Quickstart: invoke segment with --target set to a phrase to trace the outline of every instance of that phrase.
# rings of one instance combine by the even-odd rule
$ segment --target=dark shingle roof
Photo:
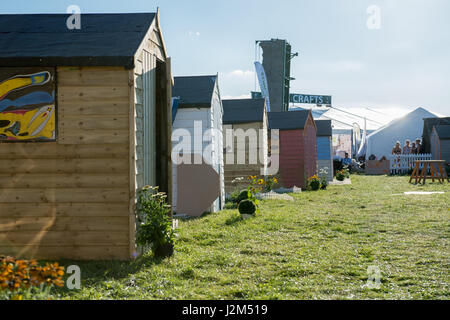
[[[331,120],[315,120],[316,125],[317,129],[317,136],[332,136],[332,129]]]
[[[437,125],[436,127],[435,125],[436,131],[440,139],[450,139],[450,125]]]
[[[258,122],[262,122],[264,118],[265,104],[265,99],[237,99],[235,100],[223,100],[223,106],[224,110],[223,119],[223,124],[232,124],[243,123]]]
[[[172,93],[172,97],[180,97],[179,106],[180,108],[187,107],[210,107],[211,105],[214,89],[217,79],[217,75],[211,75],[207,76],[190,76],[174,77],[174,85]]]
[[[125,14],[81,14],[81,30],[69,30],[66,25],[69,14],[34,14],[0,15],[0,66],[57,66],[61,65],[70,66],[123,66],[130,69],[134,67],[134,56],[156,16],[155,13],[129,13]]]
[[[273,112],[268,112],[269,120],[269,129],[291,130],[300,129],[304,129],[309,115],[311,111],[309,110],[301,110],[297,111]]]
[[[450,124],[450,117],[444,117],[442,118],[425,118],[424,120],[424,124],[422,138],[422,152],[427,153],[431,153],[431,147],[430,138],[433,127],[437,125],[441,125]]]

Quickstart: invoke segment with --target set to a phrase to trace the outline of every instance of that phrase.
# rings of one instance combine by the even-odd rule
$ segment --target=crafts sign
[[[0,141],[16,142],[23,141],[55,141],[56,137],[55,126],[56,128],[55,117],[56,109],[55,96],[54,69],[50,68],[3,68],[0,72]]]
[[[290,102],[293,103],[318,104],[321,105],[323,104],[326,105],[331,105],[332,103],[332,97],[330,96],[317,95],[299,94],[290,94]]]

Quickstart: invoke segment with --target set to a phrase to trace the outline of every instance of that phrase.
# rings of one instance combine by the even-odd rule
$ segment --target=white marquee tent
[[[392,149],[397,141],[400,141],[403,147],[407,138],[412,142],[417,138],[421,138],[423,131],[424,118],[430,118],[437,117],[436,115],[422,108],[417,108],[417,109],[398,119],[394,120],[367,136],[367,147],[366,158],[373,154],[379,159],[384,156],[388,157],[392,153]]]

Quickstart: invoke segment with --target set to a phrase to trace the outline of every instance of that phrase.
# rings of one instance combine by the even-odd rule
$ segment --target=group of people
[[[411,142],[409,139],[405,141],[405,144],[402,149],[402,147],[400,141],[397,141],[393,149],[392,148],[392,153],[393,155],[397,155],[406,154],[404,155],[411,154],[418,154],[422,153],[421,150],[422,146],[421,143],[421,139],[417,138],[416,141],[411,144]]]

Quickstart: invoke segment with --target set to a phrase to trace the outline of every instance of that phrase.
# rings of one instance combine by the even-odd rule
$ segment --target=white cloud
[[[219,78],[221,88],[222,98],[225,99],[243,99],[250,98],[250,91],[255,90],[255,72],[250,70],[245,70],[237,69],[232,71],[224,73],[220,73]]]
[[[195,32],[193,31],[189,31],[188,33],[190,37],[196,36],[197,37],[201,36],[200,35],[200,32],[196,31]]]
[[[225,95],[221,97],[224,100],[241,99],[250,99],[251,97],[251,95],[249,94],[245,94],[243,95],[234,96],[232,95]]]
[[[254,71],[246,70],[246,71],[238,69],[225,74],[225,77],[230,78],[251,79],[253,79],[255,75],[255,73]]]

